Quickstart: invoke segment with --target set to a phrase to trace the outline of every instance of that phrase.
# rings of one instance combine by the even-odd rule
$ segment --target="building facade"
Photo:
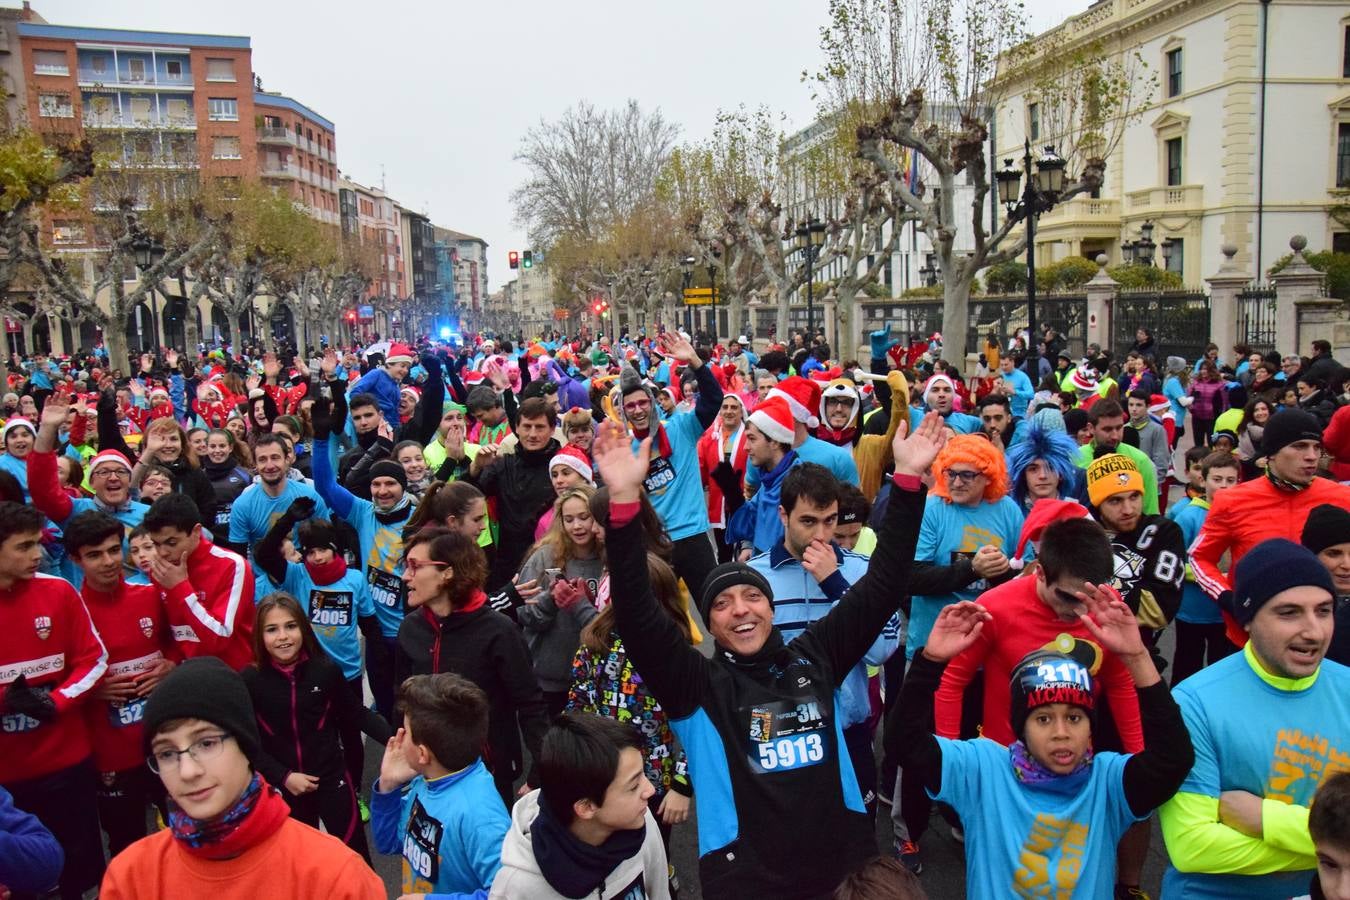
[[[256,136],[258,172],[264,182],[291,197],[322,223],[337,226],[341,218],[337,184],[338,172],[335,149],[335,124],[296,100],[278,93],[254,91],[254,105],[257,113]]]
[[[1157,89],[1108,157],[1105,182],[1097,196],[1075,198],[1040,217],[1036,238],[1037,262],[1104,253],[1114,262],[1122,261],[1122,242],[1135,240],[1143,223],[1152,222],[1154,243],[1172,240],[1169,267],[1193,285],[1219,268],[1225,243],[1237,246],[1236,264],[1257,280],[1287,251],[1290,234],[1306,234],[1312,249],[1350,248],[1350,236],[1328,214],[1333,189],[1350,187],[1350,13],[1344,2],[1264,3],[1259,0],[1100,0],[1034,41],[1070,49],[1100,40],[1121,59],[1136,52],[1158,78]],[[1042,127],[1040,100],[1033,87],[1015,71],[1003,81],[996,128],[998,156],[1021,158],[1023,143],[1060,145],[1064,137]]]
[[[482,312],[488,295],[487,256],[487,242],[479,237],[444,228],[435,228],[434,239],[443,243],[452,251],[454,259],[454,292],[456,307],[462,318],[467,315]]]

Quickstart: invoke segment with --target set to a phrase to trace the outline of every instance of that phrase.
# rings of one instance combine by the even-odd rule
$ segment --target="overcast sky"
[[[380,2],[253,0],[208,3],[159,0],[114,5],[80,0],[32,0],[35,10],[54,24],[251,36],[254,68],[265,88],[290,95],[336,123],[338,167],[355,181],[384,186],[402,206],[428,213],[434,223],[488,240],[491,289],[510,279],[505,253],[524,248],[524,229],[515,225],[508,195],[525,173],[512,157],[524,132],[541,119],[553,119],[580,99],[605,109],[635,97],[645,109],[659,107],[688,140],[707,136],[718,108],[765,105],[787,115],[790,129],[808,125],[815,113],[801,71],[818,65],[818,29],[825,19],[827,0],[685,0],[677,5],[599,0],[568,4],[498,0],[494,2]],[[1034,0],[1031,25],[1040,31],[1089,6],[1089,0]]]

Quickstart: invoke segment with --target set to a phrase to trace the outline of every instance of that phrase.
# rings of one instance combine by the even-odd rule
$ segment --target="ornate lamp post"
[[[1028,311],[1029,351],[1026,362],[1027,374],[1034,386],[1039,380],[1040,337],[1037,333],[1035,262],[1035,227],[1039,216],[1048,211],[1057,203],[1064,186],[1066,162],[1056,154],[1052,146],[1046,146],[1043,155],[1036,161],[1034,173],[1030,142],[1025,141],[1021,170],[1014,167],[1012,158],[1005,160],[1004,168],[996,174],[1000,199],[1012,221],[1025,221],[1027,229],[1028,278]]]
[[[137,266],[143,273],[159,263],[166,254],[166,249],[152,237],[142,232],[133,240],[131,245]],[[150,284],[151,304],[151,320],[152,340],[156,351],[160,345],[158,323],[157,301],[158,291],[156,285]]]
[[[813,293],[814,265],[824,241],[826,225],[813,217],[795,230],[796,249],[804,255],[807,272],[808,302],[807,341],[808,347],[814,334],[814,298]]]
[[[685,295],[692,284],[692,271],[696,261],[693,256],[686,256],[681,260],[680,265],[682,276],[682,290],[681,301],[684,306],[685,318],[685,329],[692,337],[694,330],[692,324],[692,312]]]

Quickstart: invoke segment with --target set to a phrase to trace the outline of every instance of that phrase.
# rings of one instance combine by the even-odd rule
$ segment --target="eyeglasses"
[[[175,771],[179,768],[183,754],[190,755],[195,762],[202,762],[216,758],[221,754],[225,741],[232,736],[223,733],[203,736],[184,750],[165,748],[156,751],[146,758],[149,768],[157,774],[167,771]]]
[[[648,400],[642,400],[629,403],[623,403],[623,409],[627,412],[638,412],[651,409],[652,403]]]
[[[91,479],[98,478],[107,478],[116,477],[127,478],[129,476],[125,469],[116,465],[111,466],[102,466],[92,471],[89,476]]]
[[[950,481],[964,483],[969,483],[980,477],[983,473],[977,470],[958,470],[948,469],[943,472],[945,478]]]
[[[415,575],[420,570],[426,568],[445,568],[449,567],[449,563],[430,560],[421,560],[410,558],[405,558],[405,566],[407,570]]]

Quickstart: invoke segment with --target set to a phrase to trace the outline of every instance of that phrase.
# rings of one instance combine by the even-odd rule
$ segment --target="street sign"
[[[684,305],[711,305],[714,299],[714,293],[712,288],[688,288],[683,291]],[[716,295],[717,301],[721,302],[720,290]]]
[[[373,305],[362,305],[358,307],[358,315],[362,320],[369,321],[373,321],[374,317],[374,310]]]

